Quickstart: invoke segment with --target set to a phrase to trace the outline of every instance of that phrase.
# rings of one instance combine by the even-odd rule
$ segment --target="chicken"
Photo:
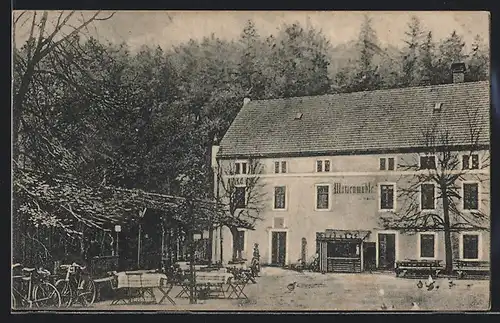
[[[384,302],[381,307],[382,310],[387,310],[387,307]]]
[[[423,287],[423,284],[421,280],[419,280],[417,284],[417,286],[419,289]]]
[[[472,287],[473,286],[472,282],[471,284],[468,284],[466,285],[468,289]]]
[[[294,282],[289,284],[288,283],[287,288],[290,292],[294,290],[297,284],[297,282]]]
[[[437,286],[436,284],[435,289],[438,290],[440,286],[438,284]]]
[[[419,310],[420,308],[418,304],[419,303],[413,302],[412,303],[412,308],[410,309],[415,310]]]
[[[450,289],[457,284],[455,283],[450,279],[448,283]]]

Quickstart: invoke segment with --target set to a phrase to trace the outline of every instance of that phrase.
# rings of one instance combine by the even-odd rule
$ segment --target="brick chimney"
[[[464,76],[466,68],[464,63],[453,63],[451,66],[452,73],[453,79],[453,83],[460,83],[464,82]]]

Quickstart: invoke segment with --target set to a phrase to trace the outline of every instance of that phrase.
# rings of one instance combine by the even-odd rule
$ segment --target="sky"
[[[365,12],[340,11],[171,11],[122,11],[117,13],[109,20],[96,22],[90,32],[97,38],[114,42],[127,42],[131,49],[136,49],[143,45],[160,45],[164,50],[192,39],[200,39],[213,33],[219,37],[229,39],[236,39],[240,34],[246,21],[251,18],[255,23],[260,35],[265,36],[275,33],[280,25],[297,21],[303,24],[309,23],[317,29],[321,29],[334,46],[356,39]],[[432,31],[436,40],[446,37],[455,29],[463,37],[468,46],[476,34],[480,34],[485,41],[489,41],[489,14],[485,12],[475,12],[457,11],[385,12],[369,12],[380,41],[384,45],[391,44],[396,46],[401,45],[405,30],[411,15],[415,14],[419,18],[426,29]]]

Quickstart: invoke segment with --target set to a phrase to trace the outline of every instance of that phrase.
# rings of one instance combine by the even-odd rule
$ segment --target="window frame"
[[[235,163],[235,175],[248,175],[250,173],[249,168],[249,161],[247,160],[235,160],[234,165]],[[240,173],[236,172],[236,164],[239,164],[240,169]],[[245,163],[246,171],[245,173],[241,172],[243,168],[243,163],[244,165]]]
[[[477,170],[481,169],[481,161],[478,153],[475,153],[471,154],[463,154],[462,157],[461,161],[462,165],[462,170]],[[476,168],[474,168],[472,167],[473,163],[473,156],[477,156],[478,161],[477,163],[478,167]],[[469,167],[468,168],[464,168],[464,157],[467,157]]]
[[[327,211],[331,211],[332,194],[331,187],[333,185],[326,183],[318,183],[320,184],[315,184],[315,192],[314,197],[315,195],[314,204],[314,210],[317,211],[322,212]],[[319,209],[318,206],[318,187],[320,187],[321,186],[327,186],[328,188],[328,208],[324,208]]]
[[[237,207],[235,204],[235,209],[238,210],[246,209],[247,207],[247,198],[246,185],[244,185],[238,184],[234,186],[235,188],[235,190],[238,188],[244,188],[244,206],[243,208]],[[236,192],[235,192],[235,196],[236,194]]]
[[[378,164],[379,171],[390,171],[388,172],[396,171],[397,169],[397,157],[395,156],[386,156],[384,157],[379,157],[379,166]],[[393,159],[394,162],[393,169],[389,169],[389,159]],[[381,169],[381,161],[384,160],[384,169]]]
[[[437,170],[437,159],[435,154],[423,154],[419,155],[419,170]],[[429,158],[432,157],[434,158],[434,168],[422,168],[422,158]]]
[[[429,212],[436,211],[437,206],[436,192],[436,183],[432,182],[424,182],[419,185],[419,210],[423,212]],[[422,203],[422,186],[424,185],[433,185],[434,189],[434,193],[433,206],[435,206],[431,209],[424,209]]]
[[[378,206],[379,212],[395,212],[397,208],[397,186],[395,182],[382,182],[378,183]],[[382,191],[381,190],[382,186],[386,186],[387,185],[392,185],[393,187],[393,208],[391,209],[382,209],[382,203],[381,199],[382,195]]]
[[[478,261],[483,258],[482,257],[482,236],[481,232],[477,231],[468,231],[464,232],[460,232],[459,239],[459,259],[463,261]],[[464,244],[463,246],[464,240],[464,235],[474,235],[478,237],[478,241],[477,246],[478,247],[477,254],[477,258],[474,259],[470,258],[464,258]]]
[[[289,173],[289,164],[287,160],[274,160],[273,163],[273,173],[276,174],[285,174]],[[287,171],[283,172],[283,163],[285,163],[285,166],[286,170]],[[276,172],[276,163],[278,163],[278,172]]]
[[[480,200],[481,192],[481,187],[480,182],[476,181],[462,181],[461,185],[462,193],[462,198],[461,207],[462,211],[467,212],[476,212],[480,211],[480,204],[481,198]],[[477,191],[477,209],[466,209],[465,206],[465,185],[467,184],[476,184],[478,188]]]
[[[315,172],[318,173],[330,173],[332,170],[332,164],[331,159],[316,159],[315,162]],[[327,172],[325,169],[326,162],[330,163],[329,164],[329,169]],[[319,172],[318,169],[318,162],[321,162],[321,169]]]
[[[418,246],[417,244],[418,259],[423,260],[436,260],[438,257],[438,233],[436,232],[419,232],[418,237]],[[430,235],[434,236],[434,241],[433,252],[434,256],[432,257],[423,257],[422,254],[422,250],[421,246],[422,240],[422,235]]]
[[[286,185],[276,185],[274,186],[273,187],[273,199],[272,210],[275,211],[287,211],[288,205],[288,189]],[[279,188],[277,187],[282,187],[285,189],[284,204],[284,208],[276,208],[276,188]]]

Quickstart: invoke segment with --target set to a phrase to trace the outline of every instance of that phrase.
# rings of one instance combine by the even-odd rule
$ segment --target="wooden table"
[[[174,305],[176,304],[169,295],[170,291],[172,290],[173,284],[168,282],[168,278],[165,274],[140,271],[135,271],[131,272],[120,272],[116,274],[117,284],[115,289],[118,297],[111,304],[117,304],[120,300],[127,304],[132,303],[133,295],[134,292],[138,293],[145,303],[145,295],[147,294],[152,298],[154,303],[161,304],[166,298]],[[162,294],[162,298],[157,302],[154,294],[154,290],[159,290]]]
[[[225,293],[232,287],[224,288],[224,285],[229,285],[233,275],[230,273],[220,271],[220,272],[215,271],[213,272],[196,272],[195,285],[195,297],[199,299],[199,294],[203,292],[208,293],[207,297],[209,297],[211,293],[216,293],[224,298],[225,298]],[[189,296],[191,284],[190,280],[186,279],[185,281],[180,284],[182,289],[177,295],[176,297]]]

